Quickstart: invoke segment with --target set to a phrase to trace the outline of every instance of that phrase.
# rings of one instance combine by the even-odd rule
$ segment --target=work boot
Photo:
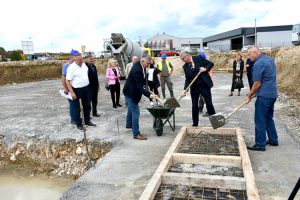
[[[227,96],[233,96],[233,92],[232,92]]]
[[[170,96],[173,97],[174,97],[174,93],[173,90],[170,90]]]

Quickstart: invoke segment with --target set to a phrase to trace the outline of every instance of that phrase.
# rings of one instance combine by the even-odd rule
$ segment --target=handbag
[[[244,85],[242,79],[237,77],[235,80],[234,85],[234,89],[237,89],[244,88]]]
[[[107,83],[106,82],[105,88],[108,92],[110,89],[110,85]]]

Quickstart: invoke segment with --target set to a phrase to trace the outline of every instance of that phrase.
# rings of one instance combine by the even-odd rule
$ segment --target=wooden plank
[[[240,154],[242,162],[242,165],[244,176],[246,180],[246,187],[247,195],[248,199],[253,199],[258,200],[260,199],[258,193],[257,189],[253,172],[252,167],[248,153],[243,136],[242,130],[239,127],[237,130],[237,137],[239,149]]]
[[[194,164],[206,164],[210,165],[227,166],[236,167],[241,168],[241,157],[237,156],[223,156],[211,155],[195,154],[175,153],[174,153],[172,157],[173,163],[176,162]]]
[[[224,135],[222,134],[231,135],[236,135],[236,129],[232,128],[224,128],[214,129],[210,127],[194,127],[190,126],[188,127],[187,128],[187,134],[198,134],[202,131],[204,132],[208,132],[210,134],[219,134]]]
[[[167,172],[162,174],[162,184],[180,185],[193,186],[212,188],[222,188],[238,190],[244,190],[246,189],[246,185],[245,178],[237,177],[226,176],[204,175],[197,174],[183,173],[169,173]]]
[[[186,133],[186,127],[182,127],[175,139],[171,145],[168,151],[160,164],[152,177],[149,182],[145,189],[140,198],[140,200],[150,200],[154,199],[156,193],[161,183],[161,181],[162,173],[167,171],[169,168],[172,161],[172,153],[177,150],[177,149],[180,145]]]

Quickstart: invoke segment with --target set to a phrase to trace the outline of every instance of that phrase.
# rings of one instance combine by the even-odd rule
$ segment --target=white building
[[[147,40],[148,46],[148,47],[152,48],[154,52],[157,52],[161,50],[169,50],[180,51],[184,50],[191,51],[198,51],[203,47],[202,44],[202,38],[200,37],[187,38],[183,38],[172,36],[164,33],[162,34],[158,34],[155,36]]]

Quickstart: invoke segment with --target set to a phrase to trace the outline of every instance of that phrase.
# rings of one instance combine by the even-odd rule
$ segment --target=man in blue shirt
[[[254,116],[255,124],[255,145],[251,147],[246,147],[250,150],[265,151],[265,145],[278,146],[278,138],[273,117],[274,109],[274,105],[276,101],[277,97],[276,67],[274,61],[271,57],[264,55],[261,52],[257,47],[253,46],[248,50],[248,54],[251,60],[251,61],[255,62],[253,68],[252,72],[253,84],[252,88],[249,94],[246,98],[246,101],[249,103],[254,95],[256,96],[255,109],[255,118]],[[266,138],[266,132],[268,137],[268,141]]]
[[[64,89],[64,93],[67,94],[68,94],[69,91],[66,84],[66,80],[67,70],[70,64],[73,63],[74,59],[74,55],[75,57],[79,52],[76,50],[71,49],[73,50],[70,53],[70,59],[66,62],[63,64],[62,69],[62,79],[61,77],[63,87]],[[72,124],[76,124],[74,114],[74,109],[75,105],[73,101],[69,99],[68,98],[69,104],[69,109],[71,121]]]

